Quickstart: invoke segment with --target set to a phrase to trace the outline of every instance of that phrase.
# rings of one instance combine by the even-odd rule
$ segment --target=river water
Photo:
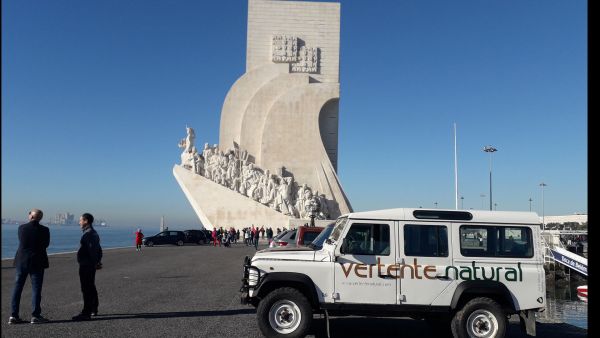
[[[577,279],[574,272],[568,283],[553,283],[550,281],[547,282],[547,306],[545,311],[536,314],[537,318],[548,321],[566,323],[582,328],[588,329],[588,308],[587,297],[585,299],[578,297],[576,287],[582,285],[587,285],[587,280]]]

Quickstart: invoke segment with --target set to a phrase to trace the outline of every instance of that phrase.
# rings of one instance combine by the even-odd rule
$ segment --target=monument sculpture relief
[[[201,175],[214,182],[230,189],[287,216],[306,219],[313,211],[316,219],[330,219],[328,204],[324,194],[313,193],[311,189],[305,184],[299,187],[292,176],[284,177],[279,174],[271,174],[268,169],[264,171],[248,161],[247,153],[240,154],[239,148],[229,149],[225,152],[219,150],[217,144],[212,147],[205,143],[202,155],[198,153],[194,144],[195,134],[194,129],[186,126],[187,136],[179,142],[178,146],[183,149],[181,156],[181,166],[197,175]]]
[[[222,226],[244,227],[253,224],[272,226],[287,226],[294,220],[333,219],[352,210],[339,181],[337,174],[339,95],[339,43],[340,3],[297,1],[248,0],[248,36],[246,62],[246,71],[229,90],[222,107],[219,143],[211,146],[206,142],[199,152],[194,144],[196,136],[192,127],[186,127],[187,136],[178,143],[181,150],[181,165],[174,165],[173,172],[178,182],[205,227]]]

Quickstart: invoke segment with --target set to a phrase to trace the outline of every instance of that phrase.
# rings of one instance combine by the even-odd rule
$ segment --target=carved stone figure
[[[189,127],[186,126],[186,130],[187,134],[185,141],[185,147],[184,151],[189,152],[191,152],[194,145],[195,137],[195,132],[193,128]]]
[[[310,198],[306,204],[305,210],[307,217],[311,217],[309,216],[314,215],[316,216],[318,214],[319,206],[319,202],[316,195]]]
[[[329,212],[328,203],[324,194],[320,194],[319,196],[318,194],[319,209],[317,217],[319,219],[328,219],[329,217]]]

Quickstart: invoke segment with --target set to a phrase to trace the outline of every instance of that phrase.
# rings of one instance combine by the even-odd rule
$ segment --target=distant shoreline
[[[115,247],[103,248],[103,251],[111,250],[116,249],[122,249],[133,248],[136,246],[125,246],[123,247]],[[48,256],[52,256],[59,255],[76,253],[78,251],[68,251],[66,252],[61,252],[53,253],[49,253]],[[10,258],[2,258],[1,261],[10,260],[14,259],[14,257]]]

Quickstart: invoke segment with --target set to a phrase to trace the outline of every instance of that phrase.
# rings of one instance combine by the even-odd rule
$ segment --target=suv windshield
[[[347,217],[341,217],[337,219],[337,220],[332,233],[331,235],[331,239],[336,242],[337,242],[347,222]]]
[[[334,224],[330,224],[326,228],[319,233],[319,235],[307,246],[313,249],[318,250],[322,248],[323,244],[327,238],[329,238],[330,234],[333,232],[334,228]]]

